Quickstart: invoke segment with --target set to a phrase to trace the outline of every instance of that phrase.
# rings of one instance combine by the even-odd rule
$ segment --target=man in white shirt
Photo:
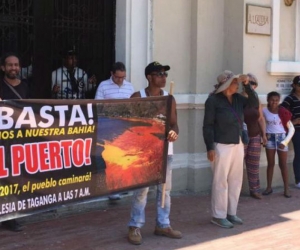
[[[111,77],[107,80],[101,82],[98,87],[96,92],[95,99],[115,99],[130,98],[134,91],[133,85],[129,82],[125,80],[126,76],[126,70],[125,65],[121,62],[117,62],[113,64],[111,71]]]
[[[78,63],[76,52],[73,50],[68,50],[64,55],[63,62],[63,66],[52,72],[52,94],[55,99],[85,99],[85,94],[89,80],[87,75],[84,70],[77,67],[77,61]]]
[[[130,98],[134,91],[133,85],[129,82],[125,80],[126,76],[126,69],[125,65],[121,62],[117,62],[113,64],[111,71],[111,77],[107,80],[101,82],[98,87],[95,95],[95,99],[121,99]],[[118,200],[121,198],[119,194],[109,195],[109,200]]]

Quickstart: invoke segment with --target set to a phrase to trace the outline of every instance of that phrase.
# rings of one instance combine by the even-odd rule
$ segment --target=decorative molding
[[[268,72],[272,75],[290,75],[288,76],[295,75],[299,75],[300,71],[300,62],[286,61],[271,61],[267,62],[267,72]]]
[[[176,100],[177,105],[177,109],[204,109],[204,104],[208,96],[208,94],[175,94],[174,96]]]
[[[190,168],[193,169],[210,168],[210,164],[207,158],[206,152],[204,153],[199,153],[191,154],[187,153],[179,154],[174,154],[173,156],[172,169]]]
[[[182,110],[203,110],[204,108],[205,102],[209,94],[174,94],[175,99],[177,104],[177,109]],[[258,96],[262,104],[266,104],[266,94],[260,94]]]
[[[211,167],[211,163],[207,160],[207,156],[206,152],[201,152],[203,153],[198,153],[188,154],[190,153],[174,154],[173,156],[172,169],[180,169],[184,168],[191,169],[200,169],[209,168]],[[265,150],[262,146],[261,150],[260,165],[260,167],[266,167],[267,165],[267,160],[265,152]],[[292,164],[293,160],[294,154],[292,149],[289,149],[287,162]],[[278,158],[275,159],[275,164],[278,164]]]

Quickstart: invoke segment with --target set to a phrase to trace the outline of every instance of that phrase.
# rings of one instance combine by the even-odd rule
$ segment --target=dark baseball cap
[[[300,83],[300,76],[296,76],[295,78],[294,76],[293,83],[295,85]]]
[[[148,64],[148,65],[145,69],[145,75],[147,78],[147,75],[151,74],[153,72],[158,72],[162,70],[162,69],[166,71],[170,70],[170,66],[166,65],[161,65],[159,62],[155,61]]]
[[[67,49],[63,51],[61,52],[63,53],[61,53],[63,57],[72,56],[77,56],[77,54],[75,50],[73,49]]]

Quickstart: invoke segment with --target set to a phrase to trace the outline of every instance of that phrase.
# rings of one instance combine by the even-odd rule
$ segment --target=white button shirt
[[[123,84],[120,86],[113,82],[112,77],[109,79],[101,82],[98,87],[95,95],[95,99],[123,99],[130,98],[130,96],[134,93],[134,89],[132,84],[129,82],[125,80],[123,80]]]

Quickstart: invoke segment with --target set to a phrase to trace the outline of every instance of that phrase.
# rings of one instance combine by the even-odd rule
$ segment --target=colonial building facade
[[[173,166],[173,190],[182,190],[205,191],[210,189],[211,183],[210,163],[206,160],[206,151],[202,135],[202,128],[205,100],[215,84],[217,75],[225,69],[238,73],[252,73],[257,76],[259,83],[257,90],[262,103],[266,105],[266,94],[273,90],[279,91],[283,97],[289,92],[291,79],[300,73],[300,0],[75,0],[41,0],[37,1],[27,0],[13,1],[5,0],[0,3],[0,53],[14,50],[20,54],[27,75],[33,64],[31,88],[35,98],[50,98],[51,90],[51,72],[62,65],[62,53],[67,49],[74,49],[78,54],[80,67],[84,69],[89,76],[95,75],[99,83],[108,77],[111,64],[116,60],[124,62],[127,68],[127,77],[133,84],[136,90],[146,87],[147,83],[144,74],[144,69],[147,64],[154,60],[171,66],[166,91],[170,88],[170,82],[174,81],[174,91],[177,102],[180,132],[179,140],[175,144],[175,152]],[[262,186],[265,186],[266,158],[263,148],[260,167]],[[282,184],[278,167],[275,172],[274,185]],[[292,149],[289,153],[289,166],[293,155]],[[96,87],[92,86],[90,98]],[[290,172],[292,178],[292,167]]]
[[[204,110],[204,104],[209,92],[213,90],[217,75],[225,69],[231,70],[235,73],[252,73],[257,76],[259,83],[257,90],[262,104],[266,104],[266,93],[276,90],[284,97],[290,89],[290,82],[294,76],[300,74],[300,0],[289,1],[285,0],[154,0],[116,0],[116,59],[125,62],[128,68],[128,74],[136,89],[144,88],[147,84],[143,71],[148,62],[155,60],[171,66],[168,82],[174,81],[180,130],[180,138],[175,145],[175,153],[173,167],[173,190],[182,190],[205,191],[210,189],[211,181],[210,163],[206,160],[206,151],[202,135],[202,126]],[[262,149],[261,164],[261,176],[262,188],[266,183],[266,159],[264,149]],[[278,167],[273,180],[275,186],[282,183]],[[289,166],[294,153],[290,149],[289,156]],[[291,181],[293,183],[292,172],[290,167]],[[244,190],[248,189],[246,180]],[[170,87],[167,83],[166,90]]]

